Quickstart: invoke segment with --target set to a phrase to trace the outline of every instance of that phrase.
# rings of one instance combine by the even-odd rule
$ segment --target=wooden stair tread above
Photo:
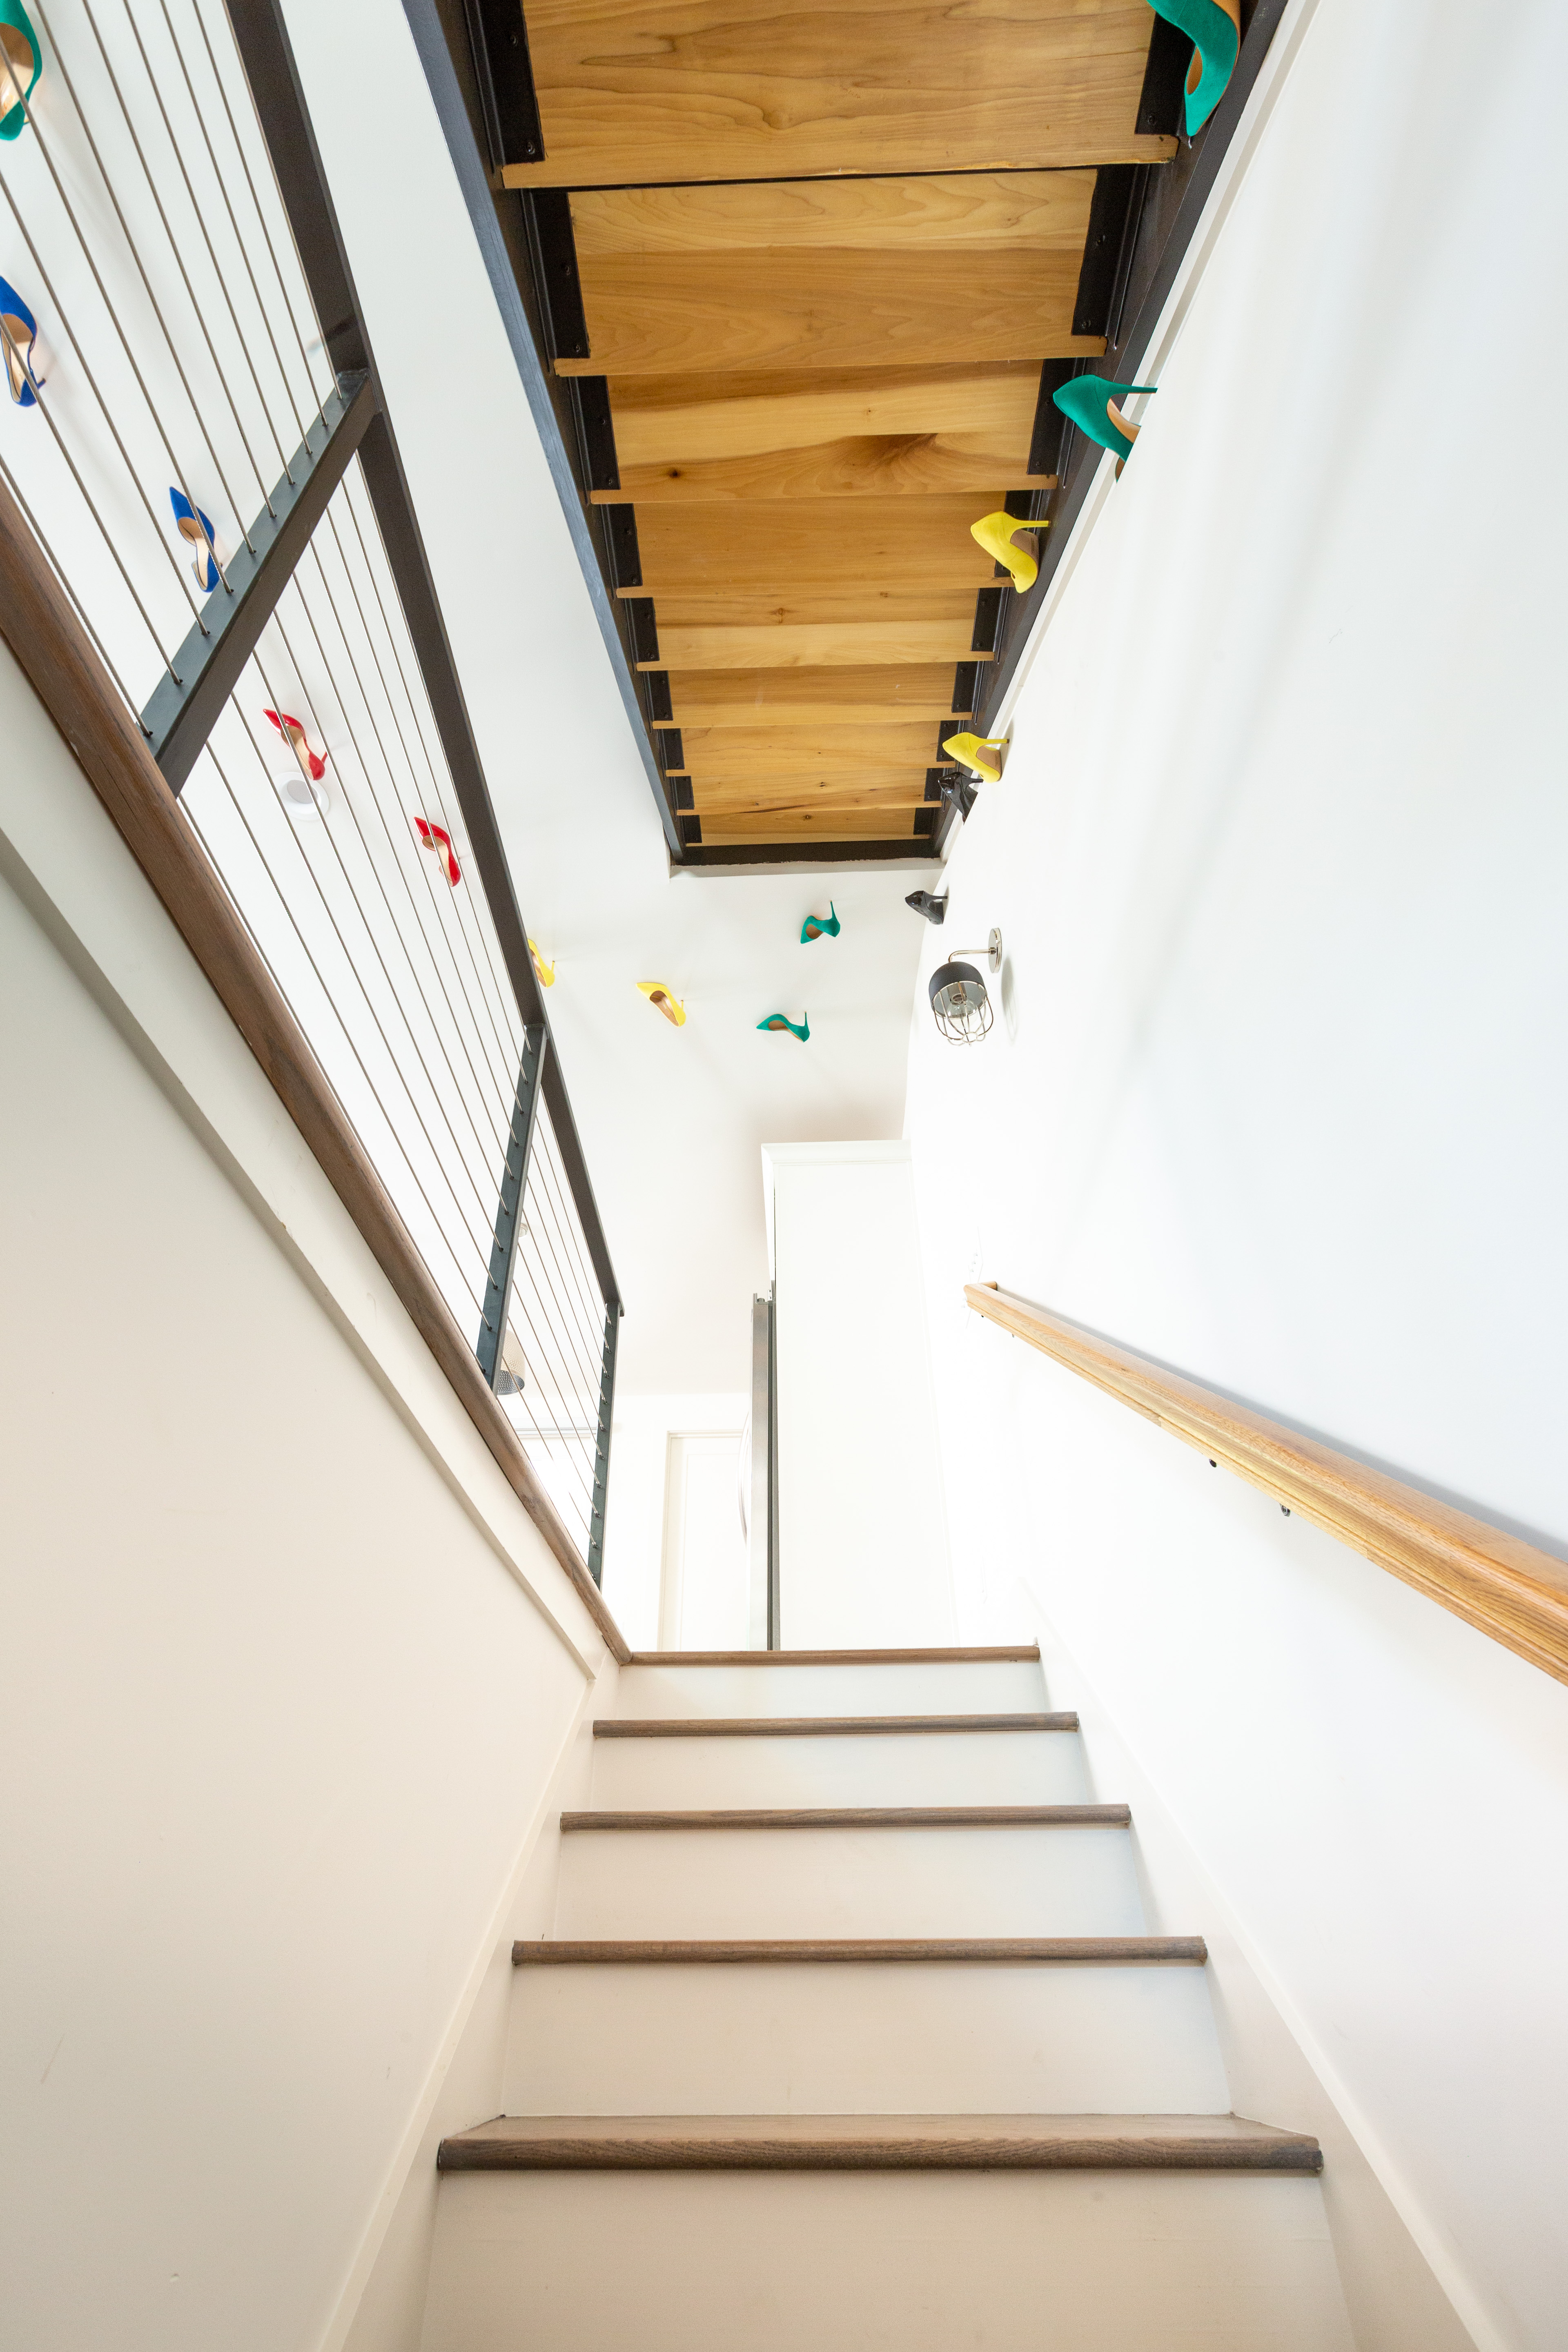
[[[1131,1811],[1125,1804],[1024,1805],[702,1810],[699,1811],[564,1811],[560,1817],[561,1832],[765,1831],[784,1830],[1029,1828],[1083,1826],[1130,1827]]]
[[[731,1718],[597,1718],[594,1724],[595,1738],[763,1736],[766,1737],[952,1733],[1077,1732],[1080,1726],[1076,1712]]]
[[[631,1666],[667,1666],[795,1665],[1038,1662],[1040,1654],[1037,1643],[1024,1645],[887,1649],[801,1649],[721,1651],[633,1651],[627,1662]]]
[[[1104,353],[1104,337],[1075,334],[1073,325],[1081,261],[1080,251],[943,248],[893,257],[876,250],[608,254],[583,260],[579,278],[590,346],[586,356],[556,358],[558,374],[610,377],[768,368],[816,370],[930,364],[963,351],[977,361],[1030,361]]]
[[[850,9],[788,8],[776,0],[673,0],[661,12],[635,0],[528,0],[526,26],[545,151],[541,162],[506,166],[505,185],[571,186],[795,178],[842,173],[956,172],[1155,160],[1174,152],[1174,140],[1137,134],[1135,124],[1152,26],[1142,0],[1107,0],[1089,10],[1078,0],[1045,0],[1026,12],[931,6],[927,0],[859,0]]]
[[[610,255],[807,251],[838,248],[897,253],[949,248],[1043,250],[1081,255],[1096,176],[1094,170],[1049,170],[1010,173],[921,173],[911,175],[576,189],[569,199],[578,263]]]
[[[973,602],[960,591],[951,611],[923,614],[879,613],[875,600],[858,599],[858,609],[837,614],[801,607],[803,599],[773,613],[738,614],[728,623],[720,615],[720,599],[706,600],[700,614],[660,613],[658,619],[658,656],[636,663],[638,670],[754,670],[770,667],[809,669],[993,660],[992,652],[973,649]],[[857,599],[835,600],[853,606]]]
[[[705,776],[735,780],[799,772],[817,777],[847,776],[902,767],[921,772],[941,758],[937,731],[928,721],[885,719],[871,726],[847,722],[818,729],[798,728],[782,731],[767,725],[711,730],[688,725],[682,730],[686,773],[698,780]]]
[[[753,670],[671,671],[668,680],[674,724],[715,730],[765,725],[775,731],[917,720],[932,727],[952,718],[973,715],[954,710],[955,665],[932,663],[868,668],[762,668]],[[712,1662],[743,1663],[756,1656],[786,1662],[791,1656],[809,1656],[816,1663],[829,1662],[840,1653],[712,1653]],[[868,1659],[894,1654],[868,1653]]]
[[[1316,2138],[1229,2116],[843,2115],[799,2116],[503,2116],[442,2141],[437,2163],[445,2170],[641,2170],[1180,2169],[1316,2174],[1323,2168]]]
[[[1009,453],[1002,473],[1009,476],[1026,462],[1038,392],[1039,365],[1026,361],[984,363],[945,362],[923,366],[815,372],[806,370],[616,378],[609,392],[617,456],[623,468],[772,456],[869,436],[979,439]]]
[[[961,436],[918,435],[852,437],[746,457],[668,461],[638,467],[621,464],[619,488],[591,493],[595,504],[731,504],[742,501],[847,497],[931,496],[963,491],[986,497],[990,485],[1005,480],[1009,490],[1055,488],[1056,476],[1029,474],[1024,458],[979,434]]]
[[[1206,1944],[1197,1937],[1116,1936],[1077,1937],[643,1939],[545,1939],[513,1942],[514,1967],[578,1965],[810,1965],[1109,1966],[1204,1966],[1207,1960]]]
[[[621,589],[622,595],[663,597],[706,591],[766,595],[775,604],[813,589],[847,592],[874,611],[879,589],[898,589],[906,597],[931,589],[967,588],[970,595],[994,580],[994,559],[972,538],[972,523],[1001,504],[1005,491],[994,485],[989,490],[921,499],[892,497],[772,502],[761,515],[735,514],[723,505],[654,506],[637,516],[641,583]]]

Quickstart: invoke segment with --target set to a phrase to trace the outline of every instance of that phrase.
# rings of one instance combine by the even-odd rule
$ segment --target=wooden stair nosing
[[[1074,1937],[573,1939],[549,1938],[513,1942],[513,1967],[595,1965],[913,1964],[1016,1966],[1205,1966],[1206,1945],[1202,1937],[1144,1936],[1078,1937]]]
[[[631,1811],[604,1810],[562,1811],[561,1832],[765,1831],[779,1830],[1045,1828],[1085,1826],[1130,1827],[1131,1815],[1127,1804],[1087,1804]]]
[[[597,1718],[593,1725],[595,1738],[772,1737],[994,1732],[1076,1732],[1080,1727],[1077,1712],[1036,1713],[730,1718],[709,1717]]]
[[[442,2141],[437,2160],[442,2171],[483,2170],[1210,2170],[1319,2174],[1323,2165],[1316,2137],[1230,2116],[773,2116],[619,2117],[504,2116]]]
[[[720,1665],[792,1665],[1038,1662],[1040,1652],[1036,1644],[917,1648],[704,1651],[633,1651],[627,1664],[634,1666]]]

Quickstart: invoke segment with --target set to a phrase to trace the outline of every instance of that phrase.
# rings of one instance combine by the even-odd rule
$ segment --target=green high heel
[[[834,904],[830,899],[830,912],[828,919],[808,915],[803,925],[800,936],[801,944],[809,943],[823,936],[837,938],[841,929],[841,924],[836,914]]]
[[[1240,46],[1239,0],[1149,0],[1156,13],[1184,32],[1194,43],[1194,55],[1186,79],[1185,94],[1186,131],[1190,138],[1204,125],[1225,92],[1235,67]]]
[[[801,1024],[797,1024],[782,1013],[776,1013],[766,1017],[756,1024],[758,1030],[777,1032],[787,1031],[802,1042],[808,1042],[810,1035],[808,1015],[803,1013]]]
[[[0,0],[0,105],[6,109],[0,118],[0,140],[12,141],[18,137],[27,120],[25,100],[29,100],[42,71],[42,51],[38,37],[19,0]]]
[[[1071,379],[1053,393],[1053,404],[1089,438],[1118,456],[1117,475],[1131,451],[1141,427],[1125,419],[1110,396],[1155,393],[1157,386],[1122,383],[1087,373]]]

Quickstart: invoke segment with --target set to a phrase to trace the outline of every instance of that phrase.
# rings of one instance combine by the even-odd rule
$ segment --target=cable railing
[[[0,30],[0,479],[293,1021],[527,1460],[575,1559],[599,1582],[618,1297],[529,948],[279,17],[271,1],[47,0]]]

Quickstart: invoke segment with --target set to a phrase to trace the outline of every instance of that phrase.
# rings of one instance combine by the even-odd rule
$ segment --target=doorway
[[[660,1592],[659,1641],[662,1649],[736,1650],[747,1647],[749,1633],[749,1554],[743,1531],[740,1489],[741,1432],[669,1432],[667,1444],[664,1533]]]

